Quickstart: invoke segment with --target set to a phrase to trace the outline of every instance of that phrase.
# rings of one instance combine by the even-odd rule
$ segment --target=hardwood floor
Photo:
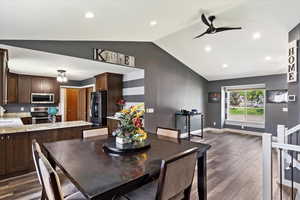
[[[193,140],[213,145],[212,147],[208,152],[207,160],[208,176],[208,200],[257,200],[261,199],[261,150],[261,137],[237,134],[235,133],[215,133],[211,132],[205,134],[205,139],[201,140],[198,137]],[[36,175],[32,173],[23,176],[7,180],[0,181],[0,199],[2,200],[23,199],[21,200],[38,199],[40,193],[40,189]],[[194,182],[191,199],[196,199],[196,178]]]

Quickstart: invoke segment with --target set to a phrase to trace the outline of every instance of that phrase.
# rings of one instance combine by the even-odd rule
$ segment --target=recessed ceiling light
[[[227,64],[223,64],[222,67],[223,68],[227,68],[229,66]]]
[[[266,61],[270,61],[272,58],[270,56],[266,56],[265,59]]]
[[[86,12],[85,14],[85,18],[89,19],[94,18],[94,13],[89,11],[90,12]]]
[[[157,21],[153,20],[151,21],[150,22],[150,26],[152,26],[152,27],[157,25]]]
[[[257,40],[261,38],[261,33],[259,32],[255,32],[253,35],[253,39],[256,40]]]
[[[211,46],[207,45],[207,47],[206,45],[204,49],[206,52],[210,52],[212,50]]]

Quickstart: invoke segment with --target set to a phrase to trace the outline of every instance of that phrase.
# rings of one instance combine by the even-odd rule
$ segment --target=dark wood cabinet
[[[59,84],[56,80],[55,78],[49,77],[43,77],[31,76],[31,92],[34,93],[53,93],[55,96],[55,104],[57,104],[59,103],[60,95],[60,91]]]
[[[28,169],[29,165],[29,159],[30,155],[28,147],[29,146],[29,142],[28,133],[19,133],[15,134],[10,134],[6,136],[6,173],[14,173],[24,171]]]
[[[45,92],[43,90],[43,85],[44,83],[43,78],[40,77],[36,77],[32,76],[32,80],[31,83],[32,81],[31,87],[32,93],[41,93]]]
[[[118,128],[119,122],[118,120],[112,119],[107,119],[107,126],[109,134],[110,135],[112,135],[112,132],[116,130]]]
[[[53,142],[57,141],[74,139],[78,139],[82,138],[82,133],[84,129],[90,129],[90,126],[82,126],[80,127],[76,127],[56,129],[36,131],[25,133],[17,133],[4,135],[0,135],[0,179],[7,178],[13,176],[23,174],[35,170],[32,155],[32,140],[36,140],[41,146],[45,143]],[[43,153],[47,153],[42,148]]]
[[[0,47],[0,105],[8,104],[7,103],[7,82],[8,64],[8,51],[5,49],[1,49]]]
[[[120,108],[116,105],[116,102],[122,98],[123,79],[123,75],[122,74],[108,73],[105,73],[95,76],[96,80],[96,90],[99,91],[107,91],[107,114],[108,116],[112,116],[117,112],[118,112]]]
[[[18,78],[18,103],[23,104],[30,104],[31,102],[31,89],[32,85],[31,80],[31,76],[21,75],[19,75]]]
[[[104,74],[100,74],[96,76],[96,90],[99,91],[107,91],[108,89],[107,83],[107,79],[108,73],[102,73]]]
[[[32,124],[32,117],[24,117],[22,118],[21,119],[21,120],[24,125],[28,125]]]
[[[17,74],[9,73],[7,75],[7,104],[14,104],[18,103],[18,76]]]
[[[0,162],[1,160],[0,165],[0,175],[4,175],[6,172],[6,154],[5,141],[6,137],[4,136],[0,136]]]

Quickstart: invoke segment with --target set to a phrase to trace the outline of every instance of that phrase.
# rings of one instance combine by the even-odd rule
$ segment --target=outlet
[[[24,107],[22,107],[19,109],[23,112],[24,111]]]
[[[213,122],[213,126],[216,126],[216,122]]]
[[[241,129],[245,129],[244,124],[243,126],[242,124]]]

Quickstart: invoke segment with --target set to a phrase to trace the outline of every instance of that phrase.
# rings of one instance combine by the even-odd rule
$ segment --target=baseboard
[[[226,132],[239,133],[249,135],[259,136],[262,137],[263,133],[261,132],[250,131],[244,130],[235,129],[227,128],[220,129],[216,128],[209,127],[205,129],[207,130],[205,131],[212,131],[222,133]]]

